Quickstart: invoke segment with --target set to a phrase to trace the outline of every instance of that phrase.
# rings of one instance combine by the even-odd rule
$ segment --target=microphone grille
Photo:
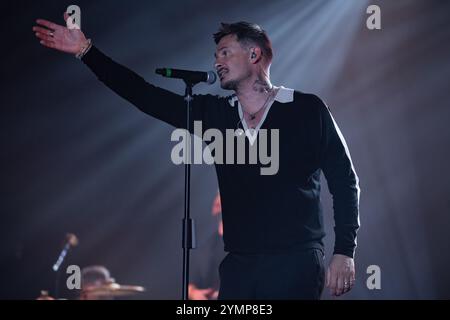
[[[212,71],[207,72],[208,75],[207,80],[206,82],[211,85],[211,84],[215,83],[215,82],[217,78],[216,73]]]

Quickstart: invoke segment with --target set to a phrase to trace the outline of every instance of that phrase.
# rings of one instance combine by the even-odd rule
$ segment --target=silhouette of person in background
[[[112,283],[115,283],[115,279],[111,277],[109,270],[105,266],[95,265],[93,266],[89,266],[82,269],[82,276],[81,285],[80,300],[107,300],[111,298],[107,296],[100,296],[97,294],[93,294],[96,288],[100,288],[108,285]]]
[[[145,291],[146,289],[140,286],[128,285],[121,285],[116,282],[114,278],[112,278],[108,269],[103,266],[94,265],[96,266],[90,266],[83,268],[82,273],[80,300],[110,300],[132,296]]]

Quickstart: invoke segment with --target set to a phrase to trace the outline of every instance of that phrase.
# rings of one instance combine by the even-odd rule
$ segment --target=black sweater
[[[225,251],[248,253],[269,253],[323,246],[322,240],[325,235],[320,198],[320,173],[324,172],[333,201],[335,224],[335,244],[334,253],[353,257],[356,244],[356,234],[359,227],[359,193],[358,178],[353,167],[346,144],[326,105],[317,96],[294,91],[292,101],[282,103],[276,100],[271,106],[261,129],[279,129],[279,171],[273,175],[261,175],[262,164],[215,164],[220,189],[224,230]],[[93,46],[90,51],[84,56],[83,61],[106,86],[147,114],[179,128],[185,128],[186,118],[186,106],[183,97],[148,83],[140,76],[109,58]],[[210,95],[195,95],[192,106],[193,120],[202,121],[203,131],[214,127],[225,133],[225,129],[235,129],[240,119],[237,108],[230,105],[230,97],[222,97]]]

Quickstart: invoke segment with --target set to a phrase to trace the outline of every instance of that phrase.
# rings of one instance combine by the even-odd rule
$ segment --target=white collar
[[[238,107],[238,111],[244,131],[252,146],[256,140],[257,136],[259,130],[266,118],[270,108],[271,108],[273,102],[276,101],[282,103],[288,103],[294,101],[294,90],[280,86],[278,89],[277,93],[273,100],[266,109],[264,113],[260,122],[255,129],[249,129],[245,120],[243,120],[243,115],[242,108],[240,104],[236,95],[232,95],[229,99],[229,103],[233,108],[236,104]]]
[[[274,101],[276,101],[282,103],[289,103],[293,101],[294,99],[294,89],[286,88],[282,86],[280,86],[278,91],[274,99]],[[228,100],[229,104],[233,107],[235,106],[235,102],[239,99],[238,98],[234,93]]]

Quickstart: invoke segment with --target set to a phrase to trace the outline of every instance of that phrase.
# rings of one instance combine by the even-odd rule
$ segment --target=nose
[[[223,67],[223,64],[221,60],[221,57],[217,56],[215,58],[214,64],[214,68],[217,70],[222,67]]]
[[[219,70],[220,66],[221,68],[222,66],[223,65],[216,60],[214,64],[214,66],[215,70]]]

